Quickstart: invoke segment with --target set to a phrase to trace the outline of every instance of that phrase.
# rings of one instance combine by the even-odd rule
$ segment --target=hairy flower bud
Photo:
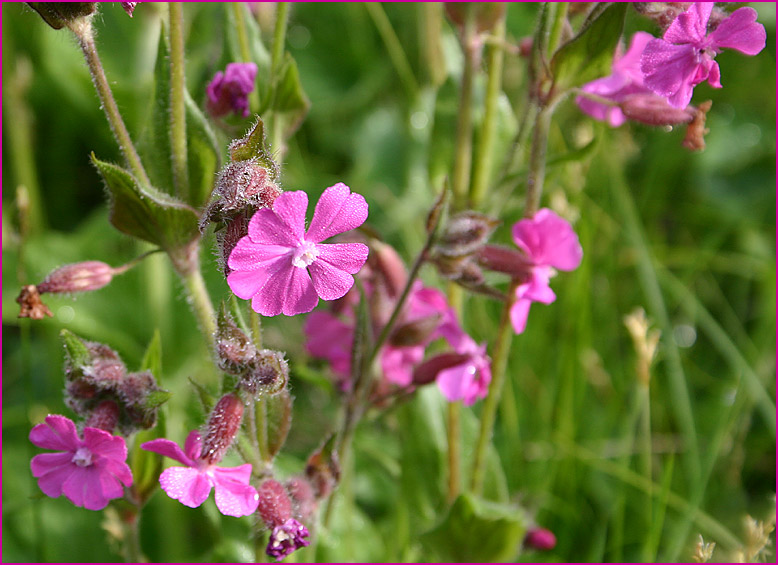
[[[60,29],[80,18],[89,16],[96,11],[96,2],[27,2],[28,6],[34,9],[43,19],[50,26],[55,29]]]
[[[299,477],[293,477],[286,482],[286,489],[293,504],[294,513],[295,517],[302,521],[306,521],[312,517],[317,507],[317,502],[313,488],[311,484],[306,478],[298,476]]]
[[[408,322],[397,326],[392,333],[389,339],[389,344],[396,347],[401,347],[418,345],[426,343],[428,339],[438,328],[442,318],[442,314],[437,314]]]
[[[373,275],[382,283],[386,290],[387,295],[393,299],[399,297],[407,282],[407,270],[404,263],[397,252],[392,246],[376,240],[369,242],[370,252],[367,263],[372,269]]]
[[[313,453],[309,458],[306,464],[305,475],[310,482],[317,499],[327,498],[337,484],[340,478],[340,465],[337,453],[333,448],[335,443],[330,439],[324,446]]]
[[[433,382],[441,371],[460,365],[465,362],[470,358],[470,354],[463,354],[452,352],[446,352],[432,357],[415,367],[412,382],[414,386],[422,386]]]
[[[51,272],[37,287],[40,293],[70,293],[90,291],[102,288],[111,282],[115,270],[108,264],[98,261],[87,261],[65,265]]]
[[[112,433],[118,424],[119,418],[119,408],[115,401],[109,400],[105,400],[96,406],[86,421],[85,426],[96,428]]]
[[[665,98],[651,93],[649,94],[636,94],[626,97],[619,105],[625,117],[630,120],[649,125],[658,126],[674,125],[691,122],[696,114],[695,109],[691,106],[684,108],[677,108],[670,105]]]
[[[487,244],[482,247],[476,255],[477,263],[485,269],[508,274],[515,278],[521,279],[527,277],[530,273],[532,265],[531,261],[525,254],[518,250],[502,246]]]
[[[292,502],[286,490],[282,484],[274,479],[267,479],[261,484],[257,490],[259,497],[259,502],[257,511],[265,524],[271,529],[282,524],[292,517]]]
[[[230,375],[239,376],[251,370],[251,365],[257,355],[257,351],[252,341],[237,325],[227,311],[226,306],[223,305],[217,318],[217,329],[215,337],[217,362],[219,368]]]
[[[207,425],[201,454],[201,458],[211,463],[218,463],[231,445],[240,427],[244,409],[243,403],[236,394],[230,393],[225,395],[217,402],[210,415]]]
[[[639,14],[652,20],[656,23],[663,32],[669,27],[679,14],[693,4],[693,2],[633,2],[632,6]]]
[[[284,388],[288,382],[289,374],[288,364],[282,352],[273,350],[264,349],[259,350],[250,364],[250,369],[241,375],[239,387],[257,398],[264,394],[275,394]]]
[[[485,244],[500,222],[493,218],[474,211],[466,211],[458,214],[450,219],[444,233],[436,246],[436,252],[448,257],[460,257],[472,254]]]

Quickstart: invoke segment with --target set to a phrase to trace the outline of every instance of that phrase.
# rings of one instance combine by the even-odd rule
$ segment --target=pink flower
[[[713,59],[724,48],[731,48],[748,55],[757,55],[765,46],[767,36],[763,25],[756,23],[757,12],[753,8],[745,7],[736,10],[719,24],[715,31],[706,36],[708,23],[714,3],[695,2],[688,10],[678,15],[661,39],[653,39],[646,46],[641,59],[640,68],[644,75],[645,86],[661,96],[667,97],[671,105],[678,108],[686,107],[690,103],[694,87],[705,80],[714,88],[721,88],[719,66]]]
[[[368,247],[361,243],[323,244],[319,243],[334,235],[356,228],[366,220],[369,208],[361,195],[354,193],[342,182],[326,189],[317,204],[309,228],[305,232],[305,218],[308,202],[307,194],[301,191],[281,193],[271,207],[259,209],[249,222],[248,235],[240,239],[228,258],[228,265],[232,271],[226,278],[231,289],[239,298],[252,299],[252,308],[261,315],[272,316],[282,313],[289,316],[312,311],[319,299],[334,300],[344,296],[353,285],[353,274],[357,273],[367,259]]]
[[[248,96],[255,88],[255,80],[258,69],[256,63],[228,63],[224,73],[218,70],[206,89],[208,99],[207,104],[208,111],[216,118],[232,112],[246,117],[249,115]]]
[[[640,69],[641,55],[646,45],[654,38],[647,32],[638,32],[633,35],[628,51],[623,56],[615,55],[612,67],[612,72],[610,76],[598,79],[583,85],[582,90],[617,103],[621,102],[631,95],[651,93],[643,84],[643,74]],[[576,102],[580,109],[585,113],[600,121],[606,121],[613,127],[617,127],[623,124],[627,119],[618,105],[609,105],[592,100],[582,96],[577,96]]]
[[[256,489],[249,484],[252,466],[247,464],[229,468],[216,466],[217,461],[209,462],[201,452],[203,443],[199,432],[193,431],[188,435],[183,451],[175,442],[165,439],[157,439],[141,444],[142,449],[169,457],[185,465],[185,467],[174,466],[167,469],[160,475],[160,486],[170,497],[192,508],[199,507],[208,497],[214,486],[216,506],[223,515],[239,517],[252,514],[257,508],[259,498]]]
[[[132,17],[135,8],[139,2],[120,2],[120,3],[122,7],[129,16]]]
[[[109,500],[123,497],[124,491],[122,485],[129,486],[133,483],[132,473],[126,463],[127,449],[123,438],[96,428],[85,427],[82,440],[77,434],[75,424],[68,418],[58,415],[50,415],[45,418],[45,423],[36,425],[29,434],[30,441],[38,447],[53,450],[57,453],[37,454],[31,461],[32,475],[37,478],[39,486],[46,495],[55,498],[63,494],[76,506],[94,510],[101,510],[107,505]]]
[[[299,548],[308,546],[310,543],[307,539],[309,536],[309,532],[305,526],[293,518],[289,518],[285,523],[276,526],[272,529],[266,550],[267,555],[279,560],[289,555]]]
[[[565,271],[575,270],[581,262],[583,253],[578,238],[569,223],[550,210],[545,208],[538,211],[533,218],[520,220],[513,227],[513,238],[518,247],[524,252],[532,263],[530,279],[516,287],[516,300],[510,312],[511,321],[516,333],[520,334],[524,331],[531,303],[536,302],[548,304],[554,301],[556,297],[548,284],[554,268]]]
[[[486,344],[478,345],[466,335],[456,353],[465,355],[464,360],[442,370],[437,374],[436,381],[441,392],[449,402],[463,401],[465,405],[471,405],[478,399],[483,398],[487,395],[491,376],[490,358],[486,354]]]
[[[420,345],[396,347],[391,345],[387,345],[383,347],[380,356],[380,363],[383,374],[387,381],[400,386],[407,386],[411,384],[413,376],[413,368],[424,358],[425,350],[425,345]]]
[[[328,312],[318,311],[310,314],[307,318],[303,328],[306,338],[305,349],[311,356],[329,361],[331,368],[336,375],[342,379],[338,382],[344,391],[349,388],[349,379],[351,372],[351,351],[354,331],[353,322],[347,323]]]

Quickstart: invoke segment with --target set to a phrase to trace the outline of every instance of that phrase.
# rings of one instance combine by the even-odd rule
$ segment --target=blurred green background
[[[574,221],[585,252],[581,268],[553,279],[557,302],[533,307],[526,333],[514,338],[490,461],[488,498],[514,507],[558,536],[556,549],[543,553],[507,548],[508,559],[534,561],[689,561],[699,533],[718,544],[717,560],[729,559],[745,541],[744,516],[767,519],[775,505],[775,4],[755,4],[768,35],[767,48],[755,58],[727,50],[718,56],[724,89],[697,86],[694,101],[713,100],[706,151],[693,154],[681,148],[682,132],[629,124],[614,130],[583,116],[569,99],[558,108],[551,127],[544,203]],[[63,403],[61,327],[114,347],[132,371],[139,367],[144,350],[158,328],[163,352],[162,386],[175,393],[166,408],[169,438],[179,440],[202,422],[202,413],[188,378],[214,387],[217,378],[177,279],[164,256],[154,256],[98,292],[72,298],[44,297],[56,316],[39,322],[17,319],[19,286],[38,282],[57,265],[91,259],[119,265],[148,249],[110,227],[103,184],[88,159],[91,150],[103,161],[121,162],[81,56],[71,34],[50,29],[23,3],[3,3],[3,561],[112,561],[120,558],[105,536],[105,516],[43,496],[29,472],[29,459],[39,451],[26,440],[31,427],[49,413],[71,415]],[[449,22],[434,30],[435,5],[377,4],[397,36],[410,73],[399,71],[378,28],[377,11],[360,4],[292,4],[286,47],[297,63],[311,111],[290,142],[282,167],[282,187],[317,194],[339,180],[365,196],[371,208],[369,223],[410,262],[423,243],[425,215],[452,164],[462,55]],[[446,512],[445,402],[434,387],[393,412],[363,424],[357,433],[354,463],[346,469],[330,532],[321,541],[317,558],[333,561],[431,561],[446,555],[427,532],[440,523]],[[150,561],[245,561],[253,558],[249,519],[223,518],[211,501],[194,511],[158,493],[142,512],[142,546]],[[101,3],[96,25],[102,62],[134,140],[141,138],[148,111],[163,4],[141,3],[131,20],[117,3]],[[278,317],[265,323],[266,346],[288,351],[295,405],[292,431],[276,467],[282,477],[301,470],[307,455],[335,425],[338,396],[321,364],[309,360],[302,349],[302,318]],[[508,244],[510,226],[521,217],[524,191],[522,166],[496,182],[522,114],[527,61],[510,52],[506,56],[493,184],[483,210],[504,220],[494,239]],[[186,4],[187,87],[197,103],[204,104],[206,83],[229,61],[230,30],[227,4]],[[640,305],[662,336],[647,398],[635,375],[635,349],[621,319]],[[479,296],[465,302],[464,325],[477,341],[493,340],[501,305]],[[508,5],[508,42],[532,35],[539,5],[525,3]],[[228,289],[214,262],[212,235],[203,244],[203,267],[214,301],[228,297]],[[464,470],[468,471],[480,406],[463,410]],[[272,35],[273,4],[254,6],[266,48]],[[251,121],[234,119],[218,134],[223,147],[247,128]],[[486,74],[478,71],[474,99],[476,129],[481,119]],[[653,26],[629,9],[624,35]],[[421,274],[428,284],[444,285],[430,267]],[[650,409],[650,435],[640,426]],[[311,550],[302,550],[296,559],[314,560]]]

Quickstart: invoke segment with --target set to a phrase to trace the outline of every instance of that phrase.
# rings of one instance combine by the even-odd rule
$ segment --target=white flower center
[[[305,268],[315,261],[319,254],[318,250],[315,243],[303,240],[297,248],[296,248],[292,257],[292,265],[299,268]]]
[[[92,465],[92,453],[88,448],[84,447],[79,447],[75,453],[71,461],[77,465],[81,467],[86,467]]]

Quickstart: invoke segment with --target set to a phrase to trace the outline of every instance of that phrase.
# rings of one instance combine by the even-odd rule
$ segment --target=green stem
[[[551,115],[553,111],[553,106],[547,106],[540,109],[536,116],[530,155],[526,191],[525,217],[532,217],[538,209],[544,187],[545,163]]]
[[[179,273],[184,283],[192,307],[199,324],[201,330],[213,352],[215,348],[216,318],[214,309],[209,296],[198,262],[197,267],[183,271],[179,270]]]
[[[240,53],[241,62],[252,62],[252,58],[244,14],[246,9],[243,2],[232,2],[231,5],[234,18]],[[249,95],[249,106],[252,112],[258,112],[260,103],[258,90],[255,88]]]
[[[407,93],[411,99],[414,99],[419,88],[401,42],[395,32],[383,8],[380,3],[367,2],[362,5],[364,5],[373,21],[384,43],[392,62]]]
[[[289,2],[278,2],[276,6],[276,18],[275,22],[271,56],[271,60],[272,64],[271,68],[272,76],[277,80],[285,48],[285,39],[288,22],[289,6]]]
[[[481,130],[480,140],[475,160],[472,183],[470,187],[470,199],[472,207],[478,207],[486,194],[493,166],[495,151],[497,116],[499,97],[501,91],[503,63],[503,46],[499,43],[489,45],[487,57],[488,65],[488,79],[486,95],[484,119]],[[507,9],[495,24],[494,31],[495,39],[500,42],[505,40]]]
[[[564,25],[567,20],[567,16],[569,4],[568,2],[560,2],[556,4],[556,10],[553,14],[553,19],[551,23],[551,27],[548,39],[547,52],[549,59],[552,57],[559,45],[562,32]]]
[[[170,45],[170,69],[171,73],[170,82],[170,122],[171,152],[174,187],[179,197],[187,198],[189,190],[187,155],[186,121],[185,104],[185,69],[183,27],[184,27],[182,2],[168,2],[169,9]]]
[[[645,531],[649,532],[654,523],[653,518],[653,499],[652,456],[651,422],[650,399],[650,390],[648,382],[642,382],[638,383],[639,391],[640,417],[640,444],[639,448],[640,458],[640,471],[647,481],[651,486],[645,493]],[[650,543],[645,543],[643,549],[644,552],[643,559],[646,563],[654,560],[644,553],[650,551]],[[647,537],[647,542],[651,538]]]
[[[457,120],[454,169],[452,175],[453,209],[457,211],[464,209],[467,205],[468,188],[470,184],[472,157],[472,94],[477,55],[480,48],[474,44],[476,28],[474,9],[473,4],[468,4],[463,32],[460,37],[460,41],[464,56],[464,63],[460,88],[460,96]]]
[[[140,540],[140,533],[139,528],[140,514],[138,509],[133,507],[134,510],[123,516],[122,521],[124,525],[125,532],[124,539],[124,552],[125,562],[130,563],[141,563],[146,561],[141,549]]]
[[[502,392],[513,333],[510,317],[510,311],[515,299],[515,291],[518,281],[513,281],[509,287],[508,296],[502,312],[495,343],[492,353],[492,380],[481,413],[479,434],[476,446],[471,479],[471,491],[477,495],[482,493],[488,449],[491,443],[496,414]],[[512,449],[519,449],[515,444]]]
[[[70,28],[76,36],[85,58],[97,92],[109,124],[123,154],[134,174],[143,185],[150,186],[151,184],[119,111],[97,52],[92,25],[90,18],[78,18],[70,23]]]
[[[448,449],[448,502],[452,503],[461,492],[461,403],[457,402],[449,402],[447,405],[447,427]]]

